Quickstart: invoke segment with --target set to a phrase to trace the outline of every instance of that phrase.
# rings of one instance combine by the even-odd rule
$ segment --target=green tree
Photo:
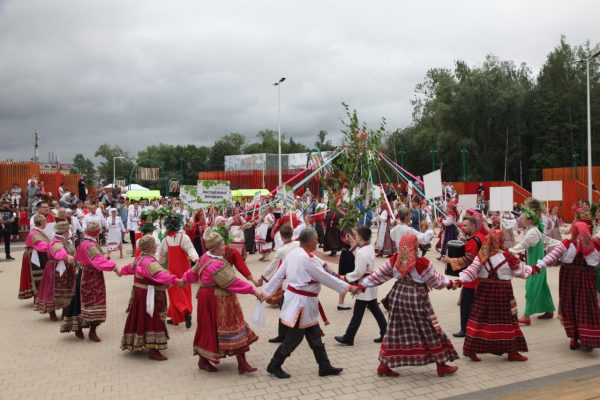
[[[318,134],[317,135],[317,140],[315,143],[315,147],[319,148],[322,151],[331,151],[335,149],[335,148],[332,144],[331,140],[327,139],[328,133],[326,130],[320,130]]]
[[[85,179],[86,185],[91,186],[94,182],[96,178],[96,172],[94,164],[90,159],[85,158],[82,154],[79,153],[74,156],[73,161],[73,167],[70,171],[71,174],[76,174],[85,175]],[[72,190],[76,190],[73,187]]]
[[[244,136],[238,133],[229,133],[229,134],[216,141],[211,148],[211,153],[209,158],[208,165],[211,170],[224,170],[224,156],[229,155],[244,154],[245,144],[246,146],[246,140]]]
[[[98,178],[101,183],[105,184],[112,183],[113,175],[113,161],[115,167],[115,176],[121,176],[128,177],[134,165],[134,163],[127,151],[126,151],[117,145],[111,146],[105,143],[99,146],[93,156],[103,159],[98,166]],[[115,157],[125,157],[122,159],[113,160]]]

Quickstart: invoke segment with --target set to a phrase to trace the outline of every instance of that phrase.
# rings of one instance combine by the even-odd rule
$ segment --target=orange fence
[[[8,190],[9,194],[12,187],[15,183],[21,187],[22,191],[22,204],[26,199],[26,193],[27,183],[32,175],[36,175],[38,182],[44,182],[46,193],[51,193],[56,198],[58,195],[58,190],[60,183],[64,183],[64,189],[77,192],[77,183],[79,179],[79,174],[65,175],[57,172],[41,173],[38,164],[33,162],[0,162],[0,190],[2,194]]]
[[[232,190],[243,189],[252,189],[265,188],[269,190],[275,189],[278,184],[278,170],[246,170],[244,171],[209,171],[199,172],[198,177],[199,180],[218,180],[229,181]],[[308,185],[312,193],[320,193],[320,180],[316,178],[310,181]],[[282,179],[283,183],[297,174],[302,170],[282,170]],[[306,175],[302,174],[289,184],[292,186],[302,180]],[[298,195],[303,193],[303,189],[299,189]]]
[[[586,185],[588,184],[587,174],[588,168],[585,166],[581,166],[576,168],[572,167],[550,168],[543,169],[543,181],[562,181],[577,180]],[[592,166],[592,182],[600,183],[600,167],[596,166]]]

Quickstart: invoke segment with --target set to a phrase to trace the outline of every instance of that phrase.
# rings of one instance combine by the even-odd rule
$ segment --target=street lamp
[[[281,84],[287,79],[283,76],[279,81],[274,83],[273,86],[277,86],[278,90],[278,186],[281,187],[282,185],[282,163],[281,140],[281,111],[280,90]]]
[[[436,155],[438,151],[434,149],[432,151],[431,149],[432,161],[432,171],[436,170],[435,169],[435,155]]]
[[[122,156],[115,156],[117,157],[113,157],[113,189],[115,189],[116,173],[116,159],[126,159],[126,157]]]
[[[587,81],[587,128],[588,126],[587,135],[587,149],[588,167],[587,171],[588,185],[588,200],[592,205],[592,153],[591,146],[592,148],[591,137],[591,117],[590,94],[590,60],[600,55],[600,50],[585,59],[577,60],[577,62],[581,62],[586,61]]]

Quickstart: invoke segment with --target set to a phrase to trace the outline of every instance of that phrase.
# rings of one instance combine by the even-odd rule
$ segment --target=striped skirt
[[[488,353],[497,355],[514,352],[528,352],[526,341],[518,323],[516,303],[513,293],[512,285],[510,280],[501,280],[481,279],[475,292],[474,301],[467,325],[467,331],[463,349],[464,353]]]
[[[388,327],[381,346],[379,361],[390,368],[405,366],[414,366],[432,363],[443,363],[457,359],[458,355],[452,344],[441,328],[436,317],[428,295],[429,288],[425,285],[416,283],[409,278],[399,278],[395,284],[389,295],[390,310]]]

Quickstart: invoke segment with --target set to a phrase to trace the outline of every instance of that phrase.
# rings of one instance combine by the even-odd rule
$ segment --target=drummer
[[[464,235],[464,256],[457,258],[451,258],[446,255],[441,256],[441,261],[450,265],[453,271],[458,271],[463,269],[470,265],[477,255],[482,245],[487,239],[479,229],[479,219],[472,215],[467,215],[463,218],[461,230]],[[464,282],[460,297],[460,331],[452,335],[460,339],[466,336],[466,328],[474,297],[475,289],[477,286],[478,280],[471,282]]]

